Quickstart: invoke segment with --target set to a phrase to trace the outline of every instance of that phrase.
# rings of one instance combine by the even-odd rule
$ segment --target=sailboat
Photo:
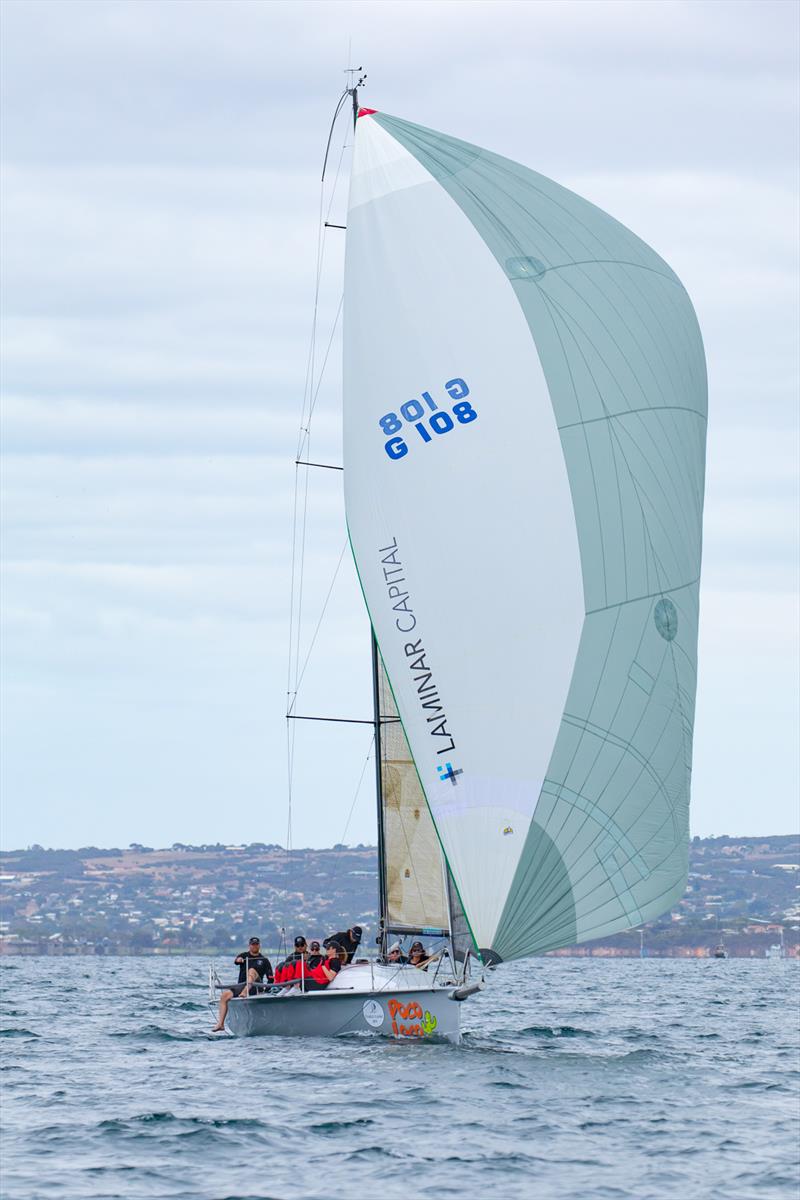
[[[636,927],[670,909],[684,893],[688,867],[688,823],[696,676],[707,400],[705,358],[695,311],[677,275],[648,245],[595,205],[523,165],[430,129],[366,107],[352,87],[354,146],[346,232],[343,351],[344,481],[348,535],[372,629],[381,910],[380,957],[346,965],[326,990],[306,993],[301,985],[231,1003],[227,1027],[235,1034],[329,1035],[355,1032],[458,1041],[464,1002],[483,985],[488,968]],[[435,940],[442,952],[425,970],[386,961],[389,941],[416,935]]]

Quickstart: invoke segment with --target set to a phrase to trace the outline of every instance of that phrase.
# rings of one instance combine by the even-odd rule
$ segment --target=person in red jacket
[[[275,982],[283,984],[293,982],[300,978],[307,973],[305,966],[308,954],[307,942],[304,936],[299,935],[294,938],[294,950],[276,969],[274,978]]]
[[[326,948],[328,957],[319,965],[311,970],[305,981],[305,990],[310,991],[324,990],[340,971],[343,964],[340,956],[344,954],[341,947],[336,942],[331,942]]]

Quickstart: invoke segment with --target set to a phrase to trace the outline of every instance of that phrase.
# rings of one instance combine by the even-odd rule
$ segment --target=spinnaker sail
[[[686,875],[706,424],[706,365],[694,310],[678,277],[655,252],[605,212],[535,172],[477,147],[381,113],[367,111],[357,122],[347,230],[344,314],[344,435],[345,499],[352,550],[402,730],[462,911],[460,918],[488,959],[514,959],[625,929],[666,911],[682,894]],[[404,787],[412,787],[406,758],[392,758]],[[395,906],[410,912],[412,889],[401,889]],[[444,894],[423,901],[421,910],[441,904]]]

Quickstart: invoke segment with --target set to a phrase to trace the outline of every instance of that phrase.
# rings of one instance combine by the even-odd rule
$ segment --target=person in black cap
[[[359,925],[354,925],[345,932],[338,932],[331,935],[323,941],[323,945],[326,949],[334,942],[345,951],[346,957],[345,962],[348,963],[352,961],[354,955],[357,950],[361,940],[362,934],[362,929]]]
[[[249,941],[247,950],[237,955],[234,961],[239,967],[239,981],[233,988],[227,989],[221,992],[217,1023],[211,1032],[223,1032],[229,1003],[233,998],[249,995],[266,975],[268,982],[272,982],[273,972],[270,960],[261,953],[260,938],[252,937]]]
[[[294,950],[278,966],[275,973],[275,983],[284,983],[292,981],[305,975],[305,965],[308,955],[308,949],[305,937],[298,934],[294,939]]]
[[[421,969],[426,969],[429,964],[440,957],[440,954],[432,955],[426,952],[422,942],[416,940],[412,945],[409,952],[409,963],[414,966]]]
[[[260,939],[255,936],[249,939],[248,948],[235,957],[234,963],[239,966],[239,972],[238,983],[259,983],[266,976],[271,980],[273,972],[270,960],[261,953]]]
[[[286,959],[287,964],[297,962],[302,958],[306,958],[308,954],[308,949],[307,942],[304,936],[299,935],[294,938],[294,951]]]
[[[312,972],[310,976],[305,982],[305,990],[311,992],[325,989],[335,978],[342,966],[342,961],[345,951],[331,939],[326,939],[327,956]]]

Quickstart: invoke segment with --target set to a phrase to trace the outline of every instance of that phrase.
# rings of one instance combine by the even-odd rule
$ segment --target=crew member
[[[409,953],[409,963],[417,968],[424,969],[440,955],[432,956],[426,952],[422,942],[417,941],[412,944]]]
[[[294,939],[294,950],[277,968],[275,974],[275,983],[282,983],[292,982],[304,976],[306,972],[305,966],[308,954],[307,942],[304,936],[298,934]]]
[[[362,929],[359,925],[354,925],[345,932],[338,932],[331,935],[323,941],[323,946],[327,949],[330,944],[334,942],[345,951],[347,963],[351,962],[356,951],[360,943],[362,935]]]
[[[211,1032],[223,1032],[229,1004],[232,999],[248,995],[266,977],[268,982],[272,982],[273,970],[269,959],[261,953],[260,938],[252,937],[249,941],[247,950],[236,956],[234,963],[239,966],[239,981],[235,986],[222,992],[220,998],[217,1023]]]
[[[324,990],[340,971],[343,964],[342,959],[346,953],[343,948],[330,939],[326,939],[327,958],[311,972],[305,981],[305,990],[310,991]]]
[[[389,964],[404,965],[408,963],[408,958],[402,952],[402,948],[400,942],[394,942],[389,948],[387,952],[386,962]]]
[[[253,983],[260,982],[266,974],[269,982],[273,975],[272,965],[269,959],[261,953],[261,945],[259,937],[251,937],[248,944],[248,949],[235,957],[234,963],[239,966],[239,972],[238,983]]]

